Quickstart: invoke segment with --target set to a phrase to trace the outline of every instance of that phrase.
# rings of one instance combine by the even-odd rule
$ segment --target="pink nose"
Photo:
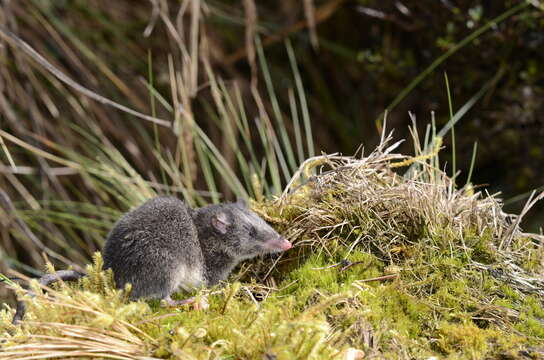
[[[283,251],[284,249],[284,251],[289,249],[292,248],[292,244],[288,240],[283,237],[281,237],[280,240],[281,241],[280,246]]]

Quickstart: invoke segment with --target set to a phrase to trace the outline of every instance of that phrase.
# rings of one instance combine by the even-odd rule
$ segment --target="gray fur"
[[[238,202],[214,205],[198,209],[193,212],[193,219],[198,232],[198,236],[204,260],[204,270],[207,286],[215,285],[220,281],[225,280],[235,266],[243,260],[270,253],[283,251],[279,248],[273,249],[269,246],[272,241],[287,241],[255,213],[248,209],[244,203]],[[210,226],[213,218],[219,214],[225,214],[229,224],[226,235],[222,235],[218,233],[214,226]]]
[[[127,282],[132,284],[131,297],[165,298],[182,286],[186,286],[189,291],[190,276],[197,278],[194,285],[198,286],[199,275],[198,270],[203,262],[202,253],[199,249],[197,231],[191,216],[192,211],[180,200],[170,197],[159,197],[150,200],[124,215],[114,226],[107,238],[103,251],[104,268],[112,268],[117,287],[123,288]],[[176,279],[176,274],[184,270],[179,267],[186,266],[185,274]]]
[[[280,251],[269,246],[270,242],[286,241],[264,221],[242,203],[229,203],[213,205],[197,209],[191,209],[182,201],[173,197],[157,197],[146,202],[122,217],[113,228],[106,241],[103,253],[105,268],[112,268],[117,286],[121,288],[127,283],[132,283],[131,297],[166,298],[179,289],[189,291],[195,288],[216,285],[220,280],[225,280],[234,267],[241,261],[258,255]]]

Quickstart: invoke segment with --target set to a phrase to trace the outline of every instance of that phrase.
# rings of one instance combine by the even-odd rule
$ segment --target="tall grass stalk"
[[[453,121],[451,126],[452,156],[452,177],[454,185],[455,186],[456,181],[455,181],[457,173],[456,166],[456,147],[455,130],[454,123]],[[447,74],[445,71],[444,75],[448,102],[449,116],[449,120],[451,121],[454,115],[453,112],[453,103]]]

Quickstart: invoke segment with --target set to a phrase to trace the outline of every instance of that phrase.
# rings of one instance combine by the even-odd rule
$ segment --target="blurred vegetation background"
[[[352,154],[363,144],[367,152],[379,142],[384,110],[388,109],[387,128],[395,129],[394,138],[409,138],[410,110],[415,116],[422,135],[433,116],[439,129],[451,119],[444,73],[448,74],[453,114],[464,113],[455,127],[455,148],[447,135],[441,157],[450,175],[454,147],[459,184],[465,183],[476,141],[478,145],[472,183],[486,187],[491,194],[501,190],[509,212],[519,212],[532,189],[544,186],[544,11],[538,1],[393,0],[389,1],[359,0],[244,1],[189,0],[113,1],[99,0],[1,0],[0,25],[4,33],[0,45],[0,129],[34,148],[16,146],[5,139],[0,157],[0,188],[6,192],[35,232],[48,236],[47,245],[81,265],[99,247],[105,233],[121,212],[137,201],[133,186],[123,196],[111,196],[112,183],[92,183],[109,171],[105,166],[90,175],[82,174],[69,163],[62,164],[40,156],[40,150],[90,167],[122,157],[127,163],[115,163],[130,177],[132,168],[152,183],[155,192],[172,192],[176,183],[202,192],[194,204],[234,198],[241,193],[224,178],[228,173],[216,172],[216,192],[211,188],[204,168],[193,161],[200,153],[191,146],[196,139],[182,129],[195,122],[236,172],[242,170],[236,160],[239,153],[250,154],[248,147],[238,149],[229,142],[222,118],[219,104],[231,95],[245,104],[244,115],[250,126],[235,137],[243,138],[259,121],[274,124],[264,113],[286,120],[286,134],[299,139],[310,136],[310,131],[298,132],[310,118],[313,143],[303,155],[322,152]],[[6,30],[24,40],[57,69],[85,88],[141,113],[171,121],[176,131],[117,110],[68,87],[9,39]],[[2,266],[42,266],[43,262],[30,241],[13,242],[8,220],[2,222]],[[544,207],[536,205],[524,219],[524,230],[539,231],[544,217]],[[224,79],[227,90],[215,91],[212,73]],[[261,144],[253,147],[257,160],[266,155],[269,148]],[[266,132],[255,132],[251,138],[267,139]],[[186,178],[177,179],[176,165],[182,168]],[[413,145],[407,141],[400,151],[410,153]],[[167,149],[177,149],[162,157],[157,155]],[[69,217],[78,213],[77,227]],[[273,178],[273,174],[261,175],[261,180]],[[288,175],[280,180],[285,185]]]

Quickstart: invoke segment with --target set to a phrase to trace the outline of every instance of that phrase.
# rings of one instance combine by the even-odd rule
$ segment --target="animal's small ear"
[[[242,208],[247,208],[247,201],[245,199],[241,198],[240,198],[236,201],[236,205],[237,205]]]
[[[231,222],[229,221],[225,212],[219,212],[212,217],[211,222],[212,226],[220,233],[222,234],[226,234],[228,226],[230,226]]]

